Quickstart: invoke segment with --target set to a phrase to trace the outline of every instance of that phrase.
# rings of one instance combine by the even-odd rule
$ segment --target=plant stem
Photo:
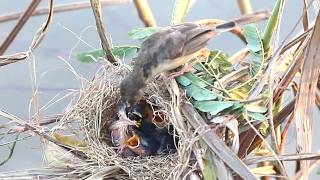
[[[145,0],[134,0],[134,3],[138,12],[140,19],[142,20],[146,27],[155,27],[157,26],[151,10],[147,1]]]
[[[53,10],[55,13],[59,12],[63,12],[77,10],[83,9],[91,7],[90,3],[86,1],[79,1],[81,2],[77,2],[58,4],[53,6]],[[11,12],[13,13],[4,14],[0,16],[0,22],[6,22],[11,21],[17,19],[22,16],[23,12]],[[101,5],[113,5],[124,4],[130,2],[129,0],[101,0]],[[31,16],[37,16],[45,14],[48,14],[49,8],[47,7],[40,7],[33,11],[33,12]]]
[[[265,50],[267,50],[269,48],[273,33],[278,23],[279,16],[280,12],[280,8],[283,0],[277,0],[273,9],[272,14],[268,21],[266,28],[263,35],[263,45]]]
[[[104,52],[105,56],[106,59],[112,63],[116,63],[116,60],[111,51],[111,47],[110,42],[107,37],[105,28],[102,22],[101,4],[99,0],[90,0],[96,23],[96,24],[98,31],[99,36],[101,41],[102,48]]]
[[[5,51],[6,51],[17,35],[28,20],[33,12],[39,4],[40,4],[41,0],[33,0],[30,4],[26,11],[23,14],[13,29],[7,37],[3,43],[0,47],[0,55],[3,55]]]
[[[237,0],[240,11],[242,15],[248,14],[252,13],[252,7],[250,1],[251,0]]]

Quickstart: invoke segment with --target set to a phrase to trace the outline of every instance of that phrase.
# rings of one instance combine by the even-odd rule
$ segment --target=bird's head
[[[133,76],[127,76],[120,84],[120,91],[121,101],[120,103],[127,108],[131,109],[141,98],[142,96],[142,89],[144,86],[144,82],[142,82],[138,79],[140,78],[136,78]]]

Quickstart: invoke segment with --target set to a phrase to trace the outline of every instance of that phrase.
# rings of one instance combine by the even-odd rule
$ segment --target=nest
[[[161,78],[148,84],[144,91],[145,93],[144,99],[152,105],[157,107],[165,116],[165,122],[174,126],[174,135],[179,137],[179,141],[177,144],[177,152],[172,154],[164,155],[141,157],[123,157],[117,154],[111,142],[109,125],[117,119],[116,107],[119,100],[119,85],[121,81],[130,71],[128,67],[124,65],[115,66],[108,63],[96,73],[95,78],[91,81],[84,80],[83,87],[79,92],[75,93],[70,105],[66,110],[58,125],[53,128],[54,133],[71,135],[84,146],[75,145],[74,148],[85,153],[87,158],[81,160],[73,155],[67,155],[65,151],[58,151],[54,148],[52,148],[53,144],[49,145],[50,152],[56,152],[50,157],[54,156],[54,161],[62,161],[63,167],[71,168],[73,173],[73,177],[83,178],[100,176],[104,178],[125,179],[129,177],[133,179],[177,179],[185,176],[196,169],[195,161],[191,156],[192,147],[195,141],[194,133],[188,123],[184,122],[177,108],[179,102],[172,102],[172,98]],[[57,166],[56,163],[50,163],[51,166]]]

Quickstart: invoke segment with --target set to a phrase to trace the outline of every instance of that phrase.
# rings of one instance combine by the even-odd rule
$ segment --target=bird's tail
[[[214,27],[215,29],[216,30],[221,32],[228,31],[229,31],[235,28],[236,27],[241,26],[252,23],[267,19],[271,14],[270,11],[266,10],[261,10],[263,11],[259,11],[249,14],[245,15],[233,20],[223,23],[219,24]]]

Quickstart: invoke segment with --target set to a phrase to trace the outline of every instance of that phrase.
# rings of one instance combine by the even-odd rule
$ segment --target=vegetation
[[[86,85],[75,94],[73,100],[63,114],[49,119],[45,119],[35,116],[35,120],[30,123],[1,110],[0,115],[19,126],[14,128],[7,127],[4,123],[0,128],[8,130],[0,138],[13,133],[17,134],[15,141],[3,144],[10,144],[11,152],[0,164],[6,163],[14,153],[14,149],[21,132],[31,132],[42,138],[48,147],[44,155],[53,162],[48,167],[34,171],[3,173],[0,177],[20,178],[25,177],[47,177],[100,178],[107,177],[140,179],[150,177],[154,179],[179,179],[183,177],[210,179],[230,179],[233,175],[248,179],[275,177],[276,178],[307,178],[312,170],[319,162],[320,154],[311,151],[313,137],[312,122],[316,120],[313,115],[315,106],[320,107],[320,48],[320,20],[319,9],[315,9],[317,16],[313,25],[307,13],[314,7],[305,1],[305,6],[297,23],[303,23],[304,28],[301,33],[288,32],[283,42],[279,42],[279,33],[283,19],[282,13],[286,7],[284,0],[276,0],[271,14],[263,31],[254,24],[248,25],[235,34],[246,43],[236,54],[230,54],[219,49],[210,49],[209,57],[190,65],[192,70],[168,81],[156,80],[148,85],[144,97],[154,103],[166,117],[166,122],[175,128],[175,135],[180,138],[176,155],[149,157],[119,157],[109,143],[103,140],[108,136],[108,127],[115,112],[115,108],[119,95],[119,84],[130,68],[123,64],[123,59],[130,60],[136,58],[140,47],[132,45],[116,46],[112,47],[102,20],[101,4],[105,1],[91,0],[91,6],[93,10],[102,48],[88,52],[78,52],[76,57],[80,62],[87,63],[103,62],[103,65],[93,80],[86,80]],[[27,51],[9,55],[2,55],[36,8],[40,1],[34,0],[19,20],[16,26],[0,48],[0,67],[29,58],[33,50],[37,47],[48,30],[53,13],[54,4],[50,0],[47,20],[39,30]],[[133,0],[140,18],[146,26],[128,31],[128,37],[141,41],[163,28],[158,27],[146,0]],[[193,0],[176,0],[172,16],[171,24],[184,23],[184,18],[197,2]],[[287,154],[285,150],[286,138],[293,122],[297,136],[297,154]],[[250,0],[237,0],[242,13],[250,13],[251,9]],[[296,171],[290,175],[286,165],[287,160],[296,162]],[[54,122],[54,127],[48,132],[43,131],[43,127]],[[201,20],[207,22],[218,23],[222,20]],[[72,123],[77,123],[77,128],[69,127]],[[65,157],[60,158],[61,154],[68,152]]]

